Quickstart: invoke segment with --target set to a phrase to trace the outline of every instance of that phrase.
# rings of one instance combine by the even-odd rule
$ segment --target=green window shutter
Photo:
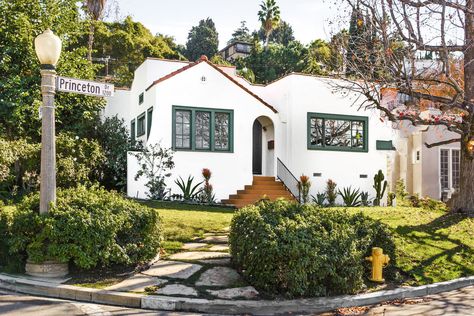
[[[384,141],[386,140],[377,140],[376,143],[376,149],[379,150],[395,150],[395,148],[393,145],[392,141],[390,140]]]
[[[321,113],[307,113],[307,148],[311,150],[341,151],[362,152],[368,152],[368,117]]]
[[[172,141],[174,150],[210,151],[213,152],[233,152],[233,110],[205,108],[173,106],[172,117]]]
[[[152,107],[147,110],[147,136],[148,138],[151,130],[152,120],[153,107]]]

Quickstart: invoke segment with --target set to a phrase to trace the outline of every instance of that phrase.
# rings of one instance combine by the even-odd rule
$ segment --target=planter
[[[58,278],[66,276],[68,273],[68,263],[61,263],[54,261],[46,261],[39,263],[35,263],[28,260],[25,267],[26,274],[37,277],[52,278]]]

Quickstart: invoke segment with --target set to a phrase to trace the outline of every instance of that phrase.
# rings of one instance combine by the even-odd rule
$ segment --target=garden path
[[[256,289],[246,283],[231,265],[228,243],[228,235],[223,233],[205,233],[204,237],[184,244],[179,252],[166,256],[152,264],[149,268],[128,278],[117,284],[108,287],[107,289],[116,291],[154,294],[168,296],[233,299],[258,299],[259,294]]]

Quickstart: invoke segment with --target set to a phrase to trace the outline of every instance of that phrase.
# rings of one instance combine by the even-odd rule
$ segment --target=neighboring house
[[[211,183],[219,200],[240,206],[264,194],[281,194],[276,191],[281,184],[270,177],[281,179],[295,196],[296,178],[304,174],[309,176],[312,183],[310,195],[324,191],[327,179],[335,180],[339,188],[351,186],[368,192],[373,197],[373,176],[380,169],[388,176],[395,153],[392,142],[396,134],[390,123],[380,121],[380,112],[373,110],[358,110],[359,103],[355,96],[344,97],[333,90],[335,84],[345,84],[337,80],[300,74],[291,74],[267,85],[252,85],[237,75],[234,67],[213,66],[204,55],[199,61],[192,63],[148,58],[136,71],[131,90],[119,90],[108,102],[103,116],[117,116],[126,120],[132,136],[146,144],[160,143],[164,147],[171,147],[175,150],[173,176],[166,181],[173,193],[180,193],[173,181],[180,176],[186,179],[190,174],[196,179],[202,179],[201,170],[208,167],[212,172]],[[133,180],[139,166],[133,154],[128,156],[128,196],[146,198],[145,179]],[[252,182],[254,191],[249,192]],[[257,185],[265,183],[267,187]]]
[[[414,126],[407,120],[394,124],[394,128],[398,131],[394,144],[397,151],[392,166],[392,171],[390,175],[390,190],[394,192],[396,180],[402,179],[405,183],[407,192],[412,195],[427,196],[436,199],[447,201],[459,187],[460,171],[460,143],[453,143],[429,148],[425,145],[459,138],[458,134],[447,130],[446,126],[440,125]],[[413,111],[408,105],[414,102],[412,98],[405,94],[397,92],[396,89],[387,88],[382,91],[384,105],[394,114]],[[455,112],[451,113],[444,113],[436,108],[434,103],[428,100],[415,103],[419,106],[419,114],[422,119],[446,121],[447,119],[462,120],[462,116]],[[425,73],[439,66],[439,62],[428,60],[417,60],[417,71]],[[430,93],[434,95],[443,96],[445,92],[441,86],[430,86]]]
[[[224,59],[228,61],[232,61],[240,57],[244,58],[250,55],[252,46],[252,44],[247,42],[241,41],[234,41],[226,46],[226,47],[218,52],[222,57]]]
[[[398,140],[394,144],[397,149],[397,154],[395,159],[393,177],[391,182],[393,187],[397,179],[403,179],[406,186],[407,192],[413,195],[426,196],[436,199],[447,201],[455,190],[459,189],[460,169],[460,143],[455,143],[429,148],[424,144],[429,144],[458,137],[455,133],[446,130],[445,126],[432,126],[414,127],[410,124],[406,123],[400,123]]]

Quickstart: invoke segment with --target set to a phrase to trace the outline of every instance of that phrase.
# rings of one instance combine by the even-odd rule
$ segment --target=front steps
[[[263,176],[254,176],[252,185],[245,185],[244,190],[238,190],[236,194],[230,195],[228,199],[222,200],[222,203],[240,208],[247,205],[252,204],[261,199],[265,196],[271,200],[274,200],[278,198],[284,198],[290,200],[294,200],[294,198],[281,182],[276,180],[275,177]]]

